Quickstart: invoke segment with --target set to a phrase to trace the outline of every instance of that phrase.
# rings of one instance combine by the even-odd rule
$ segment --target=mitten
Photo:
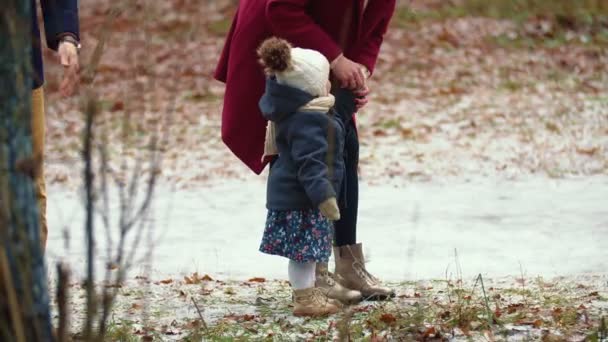
[[[340,214],[336,198],[335,197],[331,197],[323,201],[319,206],[319,208],[323,216],[333,221],[336,221],[340,220]]]

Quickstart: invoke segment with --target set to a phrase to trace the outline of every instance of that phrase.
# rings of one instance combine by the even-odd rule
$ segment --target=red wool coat
[[[258,102],[264,91],[265,79],[262,68],[258,62],[256,50],[263,40],[274,35],[285,38],[295,46],[318,50],[331,61],[342,53],[348,58],[365,66],[373,72],[382,40],[395,7],[395,0],[241,0],[230,30],[218,65],[214,75],[217,80],[226,83],[226,87],[222,117],[222,139],[235,155],[239,158],[253,171],[259,175],[267,163],[262,161],[266,123],[258,107]]]

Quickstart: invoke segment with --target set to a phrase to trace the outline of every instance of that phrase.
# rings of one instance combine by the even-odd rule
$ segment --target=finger
[[[367,97],[370,93],[371,92],[369,88],[367,86],[362,89],[358,90],[357,95],[359,95],[361,97]]]
[[[348,76],[350,76],[348,79],[348,89],[354,90],[357,89],[357,80],[355,79],[355,75],[356,74],[352,73]]]
[[[60,94],[65,97],[70,95],[69,94],[68,90],[69,84],[68,79],[65,77],[64,77],[61,82],[60,87]]]
[[[355,76],[356,78],[357,83],[357,87],[358,89],[362,89],[365,88],[365,82],[364,77],[360,69],[357,69],[357,72]]]
[[[75,71],[78,70],[78,58],[77,54],[73,53],[70,53],[68,56],[68,62],[70,66],[70,67],[74,68]]]
[[[65,49],[60,49],[59,53],[60,59],[60,63],[65,67],[69,66],[70,65],[69,61],[69,57],[67,51],[66,53]]]
[[[65,69],[63,80],[60,87],[60,91],[63,96],[70,96],[73,92],[78,79],[77,65],[72,65]]]
[[[368,100],[366,99],[355,99],[355,102],[358,108],[360,108],[364,106],[368,103]]]

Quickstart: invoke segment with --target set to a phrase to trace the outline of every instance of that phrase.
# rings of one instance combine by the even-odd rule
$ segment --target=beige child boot
[[[325,296],[321,290],[317,288],[306,288],[308,289],[294,290],[293,292],[294,296],[294,305],[293,312],[294,316],[322,317],[337,313],[340,309],[338,305],[332,300]]]
[[[362,299],[362,294],[358,291],[349,289],[344,287],[335,279],[335,275],[328,271],[328,263],[317,263],[316,268],[316,275],[315,286],[321,290],[328,298],[336,300],[346,305],[358,304]]]
[[[361,244],[357,244],[345,246],[334,247],[334,252],[336,267],[336,275],[344,287],[360,291],[364,300],[385,300],[395,297],[394,290],[382,285],[381,281],[369,273],[366,269]]]

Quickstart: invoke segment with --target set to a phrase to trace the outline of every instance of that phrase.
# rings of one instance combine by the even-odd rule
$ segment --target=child
[[[334,97],[329,93],[330,87],[329,79],[330,65],[326,58],[317,51],[291,47],[286,41],[276,38],[270,38],[263,43],[257,51],[267,74],[266,90],[258,105],[268,122],[264,157],[275,156],[270,168],[267,189],[267,221],[260,249],[264,253],[282,256],[289,259],[288,273],[294,296],[294,316],[321,316],[336,313],[341,305],[327,296],[328,292],[315,286],[315,273],[316,263],[327,263],[332,250],[333,234],[333,221],[339,220],[340,215],[336,199],[344,174],[343,152],[344,148],[344,127],[331,109],[334,104]],[[347,290],[350,296],[360,298],[360,292]]]

